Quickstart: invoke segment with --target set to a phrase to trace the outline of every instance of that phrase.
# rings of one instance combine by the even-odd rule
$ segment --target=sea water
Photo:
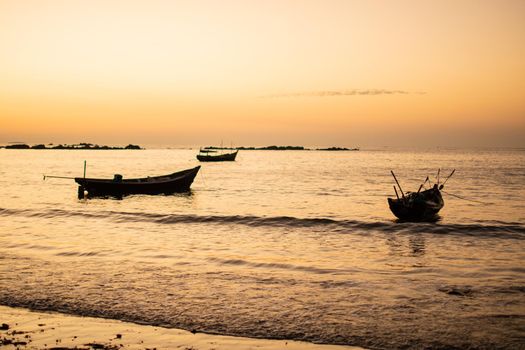
[[[0,304],[130,321],[138,323],[240,336],[305,340],[319,343],[348,344],[377,349],[398,348],[524,348],[525,338],[525,150],[437,150],[415,151],[366,150],[349,152],[305,151],[241,151],[235,162],[203,163],[189,193],[166,196],[129,196],[122,199],[77,200],[77,187],[73,180],[43,179],[43,175],[83,176],[83,160],[87,160],[87,177],[112,178],[116,172],[126,178],[161,175],[197,166],[196,150],[173,149],[90,151],[74,150],[0,150]],[[457,170],[445,185],[444,204],[438,223],[399,223],[388,209],[387,196],[395,197],[390,169],[395,172],[404,191],[416,191],[428,175],[434,184],[438,168],[442,182],[453,169]]]

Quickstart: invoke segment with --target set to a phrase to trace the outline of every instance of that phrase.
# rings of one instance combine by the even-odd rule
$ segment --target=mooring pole
[[[405,198],[404,192],[403,191],[393,171],[391,169],[391,173],[395,180],[398,186],[399,187],[402,194],[402,197]]]
[[[84,171],[83,176],[85,180],[86,174],[86,162],[88,161],[84,160]]]

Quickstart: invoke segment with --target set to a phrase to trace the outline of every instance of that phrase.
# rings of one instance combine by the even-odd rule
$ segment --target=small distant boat
[[[120,197],[133,194],[144,194],[151,195],[180,193],[189,191],[190,187],[200,168],[200,166],[190,169],[181,171],[166,175],[141,178],[123,179],[122,175],[115,174],[113,179],[102,179],[79,177],[74,178],[75,182],[79,184],[78,193],[79,198],[92,197],[109,196]]]
[[[200,149],[198,156],[197,154],[197,159],[202,162],[208,162],[231,161],[235,161],[236,155],[237,157],[238,150],[233,151],[235,152],[227,153],[219,153],[218,155],[216,150],[206,149]]]
[[[406,221],[436,221],[438,218],[438,213],[444,206],[444,201],[441,192],[446,181],[454,174],[455,170],[454,170],[445,181],[443,184],[439,185],[439,170],[438,173],[438,183],[434,184],[432,188],[422,191],[421,190],[429,178],[427,177],[424,183],[419,188],[418,192],[408,192],[404,194],[392,170],[391,172],[401,192],[402,196],[400,199],[396,187],[394,186],[395,193],[397,198],[387,198],[390,209],[395,216],[401,220]]]

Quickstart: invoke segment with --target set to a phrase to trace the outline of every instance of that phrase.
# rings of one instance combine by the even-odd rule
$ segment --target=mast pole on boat
[[[429,179],[428,175],[427,178],[425,180],[420,186],[417,192],[418,193],[420,192],[422,188],[426,183]]]
[[[455,173],[455,169],[453,169],[453,170],[450,175],[449,175],[440,187],[440,189],[442,189],[450,177]]]
[[[394,188],[397,199],[399,200],[399,196],[395,185],[392,187]]]
[[[391,169],[391,173],[395,180],[398,186],[399,187],[403,198],[405,198],[404,192],[403,191],[393,171]]]

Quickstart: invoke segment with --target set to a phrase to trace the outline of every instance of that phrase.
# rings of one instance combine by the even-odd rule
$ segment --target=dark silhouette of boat
[[[197,154],[197,159],[202,162],[209,162],[230,161],[235,161],[236,155],[237,157],[238,150],[234,150],[236,152],[215,154],[217,152],[213,150],[205,149],[200,149],[198,156]]]
[[[437,215],[444,205],[444,201],[440,191],[436,183],[433,188],[423,191],[415,193],[409,193],[401,198],[388,198],[388,203],[391,210],[394,215],[401,220],[408,221],[434,221],[438,218]]]
[[[106,196],[121,197],[133,194],[143,194],[154,195],[163,194],[167,195],[177,193],[188,192],[192,183],[200,168],[200,166],[190,169],[181,171],[166,175],[150,177],[129,179],[123,179],[122,175],[115,174],[113,179],[102,179],[79,177],[73,179],[79,184],[78,193],[79,198],[86,198]]]
[[[395,193],[397,198],[387,198],[390,209],[395,216],[401,220],[406,221],[435,221],[439,219],[438,214],[440,210],[444,207],[444,201],[441,192],[447,180],[454,174],[455,170],[454,169],[443,184],[439,185],[439,170],[438,172],[437,183],[432,186],[432,188],[422,191],[421,190],[425,184],[429,181],[429,177],[421,184],[417,192],[407,192],[405,196],[393,171],[391,172],[401,192],[402,197],[399,197],[396,187],[394,186]]]

